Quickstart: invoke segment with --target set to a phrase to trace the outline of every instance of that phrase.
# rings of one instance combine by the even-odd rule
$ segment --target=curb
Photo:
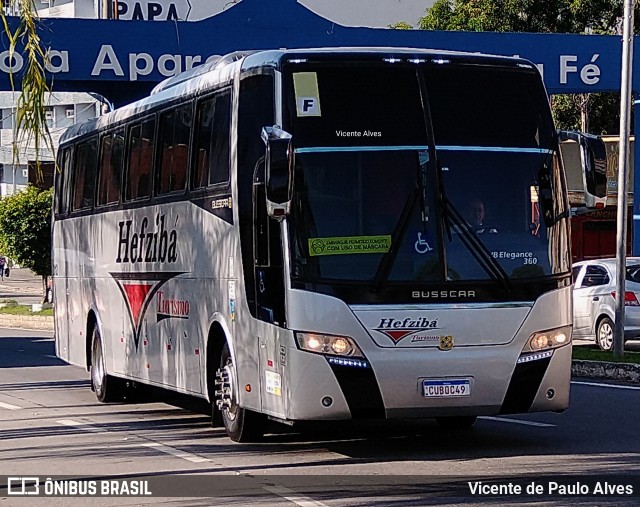
[[[579,377],[584,377],[593,379],[614,380],[640,384],[640,364],[606,362],[600,361],[578,360],[572,360],[572,376]]]
[[[54,325],[53,316],[39,316],[35,315],[31,316],[26,315],[22,315],[0,314],[0,327],[15,328],[37,330],[43,330],[54,331]]]
[[[0,290],[8,292],[17,294],[26,295],[41,296],[43,291],[41,289],[30,287],[17,287],[0,283]]]

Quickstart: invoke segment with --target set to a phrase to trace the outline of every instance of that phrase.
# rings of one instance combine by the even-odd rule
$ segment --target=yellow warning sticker
[[[296,103],[297,116],[321,116],[319,91],[317,79],[317,74],[314,72],[301,72],[293,74]]]
[[[343,237],[315,238],[308,239],[310,256],[338,255],[345,254],[380,253],[384,253],[388,252],[391,246],[391,235],[384,235],[382,236],[365,236]]]

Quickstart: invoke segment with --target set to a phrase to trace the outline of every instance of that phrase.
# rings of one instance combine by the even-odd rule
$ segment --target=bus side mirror
[[[583,192],[584,196],[585,206],[590,209],[597,208],[603,208],[606,206],[607,192],[607,160],[605,144],[600,136],[570,131],[566,131],[558,130],[559,141],[568,140],[575,141],[579,147],[581,166]],[[572,169],[568,167],[565,167],[566,172]]]
[[[272,218],[280,219],[289,214],[292,196],[294,158],[292,146],[292,138],[290,134],[274,125],[273,127],[262,127],[261,137],[266,146],[265,161],[265,181],[267,213]]]

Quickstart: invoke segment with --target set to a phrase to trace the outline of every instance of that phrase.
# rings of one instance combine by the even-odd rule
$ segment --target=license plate
[[[471,387],[469,379],[452,379],[448,380],[423,380],[423,397],[432,398],[456,397],[463,396],[469,396],[471,392]]]

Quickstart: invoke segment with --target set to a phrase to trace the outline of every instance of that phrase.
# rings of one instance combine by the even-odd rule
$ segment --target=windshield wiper
[[[379,265],[373,280],[372,288],[372,292],[377,292],[382,284],[388,277],[390,270],[399,250],[400,245],[410,219],[412,211],[420,192],[418,188],[414,188],[407,200],[392,234],[390,249],[384,255]]]

